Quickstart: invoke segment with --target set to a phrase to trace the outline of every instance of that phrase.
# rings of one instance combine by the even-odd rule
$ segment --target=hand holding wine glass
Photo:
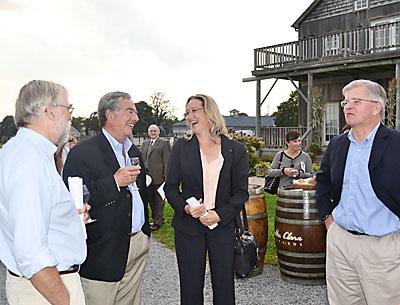
[[[88,203],[90,198],[90,192],[86,185],[84,183],[83,185],[83,200],[85,212],[88,214],[88,218],[86,224],[89,224],[94,222],[98,220],[96,219],[92,219],[88,211],[89,211],[91,207],[90,206]]]
[[[138,167],[139,170],[140,168],[139,158],[137,157],[130,157],[129,160],[130,165],[133,166]],[[133,190],[138,190],[138,188],[136,184],[136,178],[135,176],[135,180],[129,184],[129,188]]]

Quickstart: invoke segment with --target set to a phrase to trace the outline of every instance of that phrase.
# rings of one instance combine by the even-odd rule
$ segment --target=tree
[[[78,117],[73,117],[72,120],[72,126],[80,132],[85,125],[85,121],[88,119],[80,116]]]
[[[172,124],[176,122],[177,118],[172,113],[176,110],[171,105],[169,100],[165,99],[165,92],[155,92],[150,98],[149,105],[152,109],[152,112],[154,119],[156,125],[160,126],[160,129],[164,129],[166,133],[172,132]]]
[[[3,121],[0,124],[0,140],[1,142],[5,142],[16,134],[17,130],[14,120],[13,116],[9,115],[5,117],[4,117]]]
[[[91,113],[90,117],[85,120],[84,123],[84,124],[86,135],[89,135],[89,131],[93,131],[93,132],[97,133],[101,130],[98,118],[97,111],[96,111],[92,113]]]
[[[271,115],[275,117],[275,125],[278,127],[294,127],[298,126],[298,118],[299,96],[297,91],[291,91],[290,95],[288,100],[283,102],[278,106],[278,110]]]
[[[139,120],[133,129],[133,133],[137,135],[146,134],[147,134],[147,130],[150,124],[156,124],[155,120],[153,116],[152,107],[150,107],[145,101],[141,101],[135,104],[138,112]]]

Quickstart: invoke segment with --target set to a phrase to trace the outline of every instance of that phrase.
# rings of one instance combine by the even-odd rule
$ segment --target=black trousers
[[[214,233],[205,227],[200,235],[194,236],[175,230],[175,242],[180,281],[181,305],[204,305],[204,298],[203,294],[204,286],[206,262],[206,253],[208,252],[213,293],[213,305],[235,305],[234,275],[234,243],[231,238],[227,238],[228,242],[222,242],[213,238]]]

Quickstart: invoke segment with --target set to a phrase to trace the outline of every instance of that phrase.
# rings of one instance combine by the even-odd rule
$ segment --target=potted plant
[[[264,177],[268,174],[269,170],[270,162],[262,161],[260,161],[256,163],[255,168],[255,172],[257,177]]]

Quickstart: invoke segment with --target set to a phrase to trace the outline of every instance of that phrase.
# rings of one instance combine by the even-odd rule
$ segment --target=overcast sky
[[[297,39],[297,33],[291,26],[313,1],[309,0],[282,0],[278,1],[260,0],[239,1],[235,0],[115,0],[0,0],[0,121],[6,115],[14,115],[14,103],[19,89],[31,79],[43,79],[57,82],[65,86],[69,92],[69,97],[75,108],[74,116],[88,116],[97,109],[97,103],[102,95],[111,91],[125,91],[131,94],[134,101],[148,101],[151,94],[157,91],[163,91],[176,109],[176,115],[181,119],[186,99],[192,94],[203,93],[210,95],[218,102],[222,115],[235,108],[250,115],[255,115],[255,82],[243,83],[242,78],[251,76],[254,48],[289,42]],[[279,103],[287,99],[293,87],[290,83],[280,80],[272,91],[262,109],[262,114],[272,113]],[[267,92],[274,80],[262,81],[262,94]]]

